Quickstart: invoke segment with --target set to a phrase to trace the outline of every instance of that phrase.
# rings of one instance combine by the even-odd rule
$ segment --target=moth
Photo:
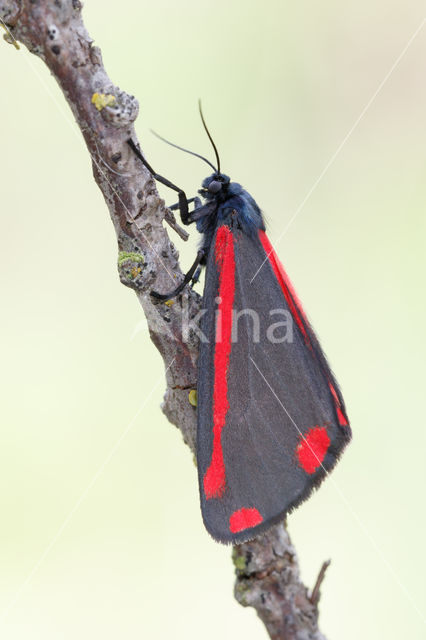
[[[151,292],[152,297],[161,303],[179,295],[185,287],[197,278],[200,266],[206,269],[202,308],[200,352],[198,363],[197,408],[197,462],[202,516],[207,530],[215,540],[224,543],[239,543],[254,538],[282,519],[308,497],[333,468],[352,435],[341,392],[320,345],[289,279],[267,236],[262,212],[252,196],[240,185],[221,172],[219,154],[205,122],[200,103],[200,116],[216,156],[216,166],[204,157],[171,143],[175,147],[199,157],[212,167],[213,173],[204,179],[198,197],[187,199],[184,191],[154,171],[131,138],[127,142],[141,161],[158,181],[177,191],[179,202],[170,208],[179,210],[183,225],[194,223],[203,238],[194,263],[175,291],[165,293]],[[195,204],[192,212],[188,211],[191,201]]]

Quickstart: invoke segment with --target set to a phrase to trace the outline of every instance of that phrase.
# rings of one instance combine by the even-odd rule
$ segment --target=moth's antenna
[[[219,172],[219,171],[211,162],[201,155],[192,151],[191,151],[171,142],[152,130],[150,130],[155,136],[164,142],[180,150],[195,156],[201,159],[207,163],[210,167],[212,167],[215,172]]]
[[[212,145],[213,146],[216,157],[217,163],[217,172],[220,173],[220,160],[217,148],[208,129],[203,115],[201,103],[201,101],[199,98],[199,110],[203,125],[205,130]]]

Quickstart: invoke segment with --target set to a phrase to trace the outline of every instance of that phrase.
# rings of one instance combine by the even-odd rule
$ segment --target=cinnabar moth
[[[220,162],[216,147],[205,124],[200,104],[201,117],[216,154],[217,168],[204,158],[215,172],[205,179],[199,192],[206,202],[196,198],[188,201],[183,191],[153,171],[131,139],[130,146],[156,179],[179,193],[179,203],[171,208],[179,208],[183,224],[195,223],[203,238],[196,260],[179,287],[169,294],[151,293],[154,298],[165,301],[177,295],[196,276],[198,265],[206,266],[198,373],[197,404],[197,458],[201,507],[205,526],[214,539],[226,543],[240,543],[263,532],[306,499],[335,465],[351,434],[343,398],[329,365],[288,278],[267,237],[261,211],[250,194],[220,171]],[[288,321],[273,322],[277,311]],[[189,213],[188,204],[193,200],[195,209]]]

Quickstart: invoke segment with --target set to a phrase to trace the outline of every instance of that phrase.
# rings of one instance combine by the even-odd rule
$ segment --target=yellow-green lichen
[[[91,101],[94,105],[97,110],[100,111],[104,108],[110,106],[115,106],[116,102],[116,99],[114,95],[110,94],[94,93],[92,96]]]
[[[235,586],[235,596],[238,602],[243,606],[248,606],[247,593],[249,590],[249,586],[244,582],[238,582]]]
[[[239,554],[234,551],[232,555],[232,558],[235,568],[240,571],[244,571],[246,568],[246,560],[244,556]]]
[[[122,266],[127,262],[137,263],[136,264],[140,263],[144,264],[144,258],[141,254],[133,252],[120,251],[118,257],[118,266],[120,267]]]
[[[130,271],[130,276],[131,274],[132,278],[136,278],[141,272],[142,271],[141,267],[134,266]]]
[[[197,405],[197,392],[195,389],[191,389],[188,395],[188,397],[189,401],[192,406],[196,407]]]

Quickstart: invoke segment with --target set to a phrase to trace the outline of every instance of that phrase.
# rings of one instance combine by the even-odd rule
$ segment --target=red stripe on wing
[[[233,306],[235,290],[235,262],[233,234],[227,226],[220,226],[217,232],[215,246],[215,257],[219,272],[219,303],[216,330],[216,340],[214,358],[213,424],[213,446],[211,462],[204,476],[203,482],[206,499],[221,497],[225,490],[226,476],[221,439],[222,430],[225,425],[226,416],[229,406],[227,397],[228,385],[227,379],[231,346],[231,341]]]
[[[263,230],[259,230],[259,237],[277,279],[281,287],[290,310],[294,319],[302,334],[307,345],[311,346],[310,340],[305,328],[303,321],[304,319],[306,322],[306,317],[292,285],[286,273],[282,264],[276,254],[266,234]]]
[[[290,310],[294,319],[302,334],[307,346],[312,349],[312,345],[304,323],[308,324],[307,319],[300,302],[290,280],[287,275],[284,268],[264,231],[260,230],[259,235],[260,240],[277,279],[281,287]],[[333,384],[329,380],[328,384],[334,400],[338,422],[340,426],[348,426],[348,421],[341,408],[341,404]]]
[[[340,406],[340,402],[335,389],[331,382],[329,382],[329,387],[335,402],[336,411],[338,420],[340,426],[348,426],[348,421],[343,412]]]

